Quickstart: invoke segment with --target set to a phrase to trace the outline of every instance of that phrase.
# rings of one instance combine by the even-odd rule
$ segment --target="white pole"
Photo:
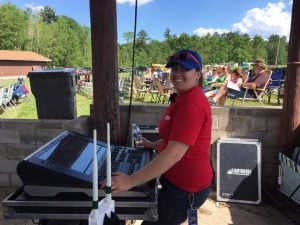
[[[97,132],[95,128],[93,131],[93,209],[98,209],[98,170],[97,153]]]
[[[110,189],[111,191],[111,153],[110,136],[110,123],[107,123],[107,153],[106,158],[107,162],[106,167],[106,179],[107,183],[106,185],[109,191]],[[106,194],[106,199],[109,201],[111,201],[111,192]]]

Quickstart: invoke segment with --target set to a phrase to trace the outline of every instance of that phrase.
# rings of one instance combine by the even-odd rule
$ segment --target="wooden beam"
[[[119,140],[120,127],[119,110],[118,81],[117,46],[117,26],[116,5],[116,1],[106,0],[90,0],[91,33],[92,47],[93,92],[93,127],[97,129],[98,133],[98,139],[105,141],[106,139],[106,124],[107,122],[111,123],[111,140],[112,144],[117,144]]]
[[[300,144],[300,1],[294,0],[293,4],[291,20],[291,26],[289,43],[287,72],[286,76],[283,109],[280,134],[280,146],[282,151],[289,155],[291,155],[295,147]]]

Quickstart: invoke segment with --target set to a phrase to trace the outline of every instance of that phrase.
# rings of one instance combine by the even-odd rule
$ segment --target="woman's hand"
[[[111,184],[111,189],[113,194],[120,193],[118,192],[126,191],[132,188],[133,186],[130,176],[120,172],[115,172],[117,173],[112,173]],[[101,188],[105,188],[106,186],[106,180],[103,180],[101,183]]]
[[[147,149],[156,150],[158,149],[161,142],[161,139],[158,140],[153,142],[143,137],[143,143],[145,148]]]
[[[143,144],[146,149],[153,149],[153,142],[150,141],[144,137],[143,138]]]

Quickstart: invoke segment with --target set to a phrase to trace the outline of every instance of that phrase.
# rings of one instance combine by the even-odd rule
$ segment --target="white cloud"
[[[32,3],[28,4],[27,5],[26,3],[25,8],[30,8],[31,9],[33,13],[37,13],[41,11],[43,8],[44,10],[44,6],[38,5],[40,6],[36,6]]]
[[[135,0],[117,0],[117,3],[121,4],[125,4],[128,3],[133,6],[134,4],[135,6]],[[154,0],[138,0],[138,4],[139,6],[148,4],[149,3],[153,1]]]
[[[246,33],[250,36],[258,35],[266,38],[273,34],[277,34],[283,36],[289,37],[290,29],[291,17],[291,13],[287,11],[284,3],[280,1],[281,2],[275,3],[268,3],[266,7],[261,9],[257,8],[254,8],[247,11],[244,17],[240,22],[234,23],[231,27],[230,31],[237,31],[241,33]],[[196,35],[202,36],[214,30],[220,33],[229,32],[225,29],[217,28],[211,28],[207,29],[201,27],[193,31]],[[220,30],[220,32],[217,31]]]
[[[252,36],[257,34],[265,38],[273,34],[277,34],[283,36],[289,36],[291,17],[290,13],[285,10],[285,5],[282,1],[277,3],[268,3],[266,7],[262,9],[255,8],[248,11],[242,21],[238,23],[232,24],[232,31],[239,31],[242,33],[246,33]]]
[[[216,32],[220,34],[224,33],[228,33],[230,31],[226,29],[216,28],[203,28],[201,27],[193,31],[193,33],[199,36],[204,36],[208,34],[208,33],[212,35],[212,34],[216,33]]]

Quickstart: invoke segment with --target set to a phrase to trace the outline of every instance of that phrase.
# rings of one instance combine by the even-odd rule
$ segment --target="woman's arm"
[[[242,87],[246,88],[255,89],[257,88],[256,84],[253,82],[249,82],[251,83],[246,83],[242,84]]]
[[[112,179],[112,190],[114,194],[119,192],[128,190],[136,186],[144,183],[158,177],[168,170],[180,160],[188,149],[190,146],[181,142],[173,141],[169,141],[169,142],[165,150],[159,154],[143,168],[135,173],[129,176],[123,173],[118,172],[113,174]]]
[[[242,78],[238,78],[236,83],[240,88],[243,83],[243,79]]]
[[[152,142],[144,137],[143,138],[143,143],[145,148],[148,149],[154,150],[158,150],[160,144],[162,140],[160,139],[156,141]]]

